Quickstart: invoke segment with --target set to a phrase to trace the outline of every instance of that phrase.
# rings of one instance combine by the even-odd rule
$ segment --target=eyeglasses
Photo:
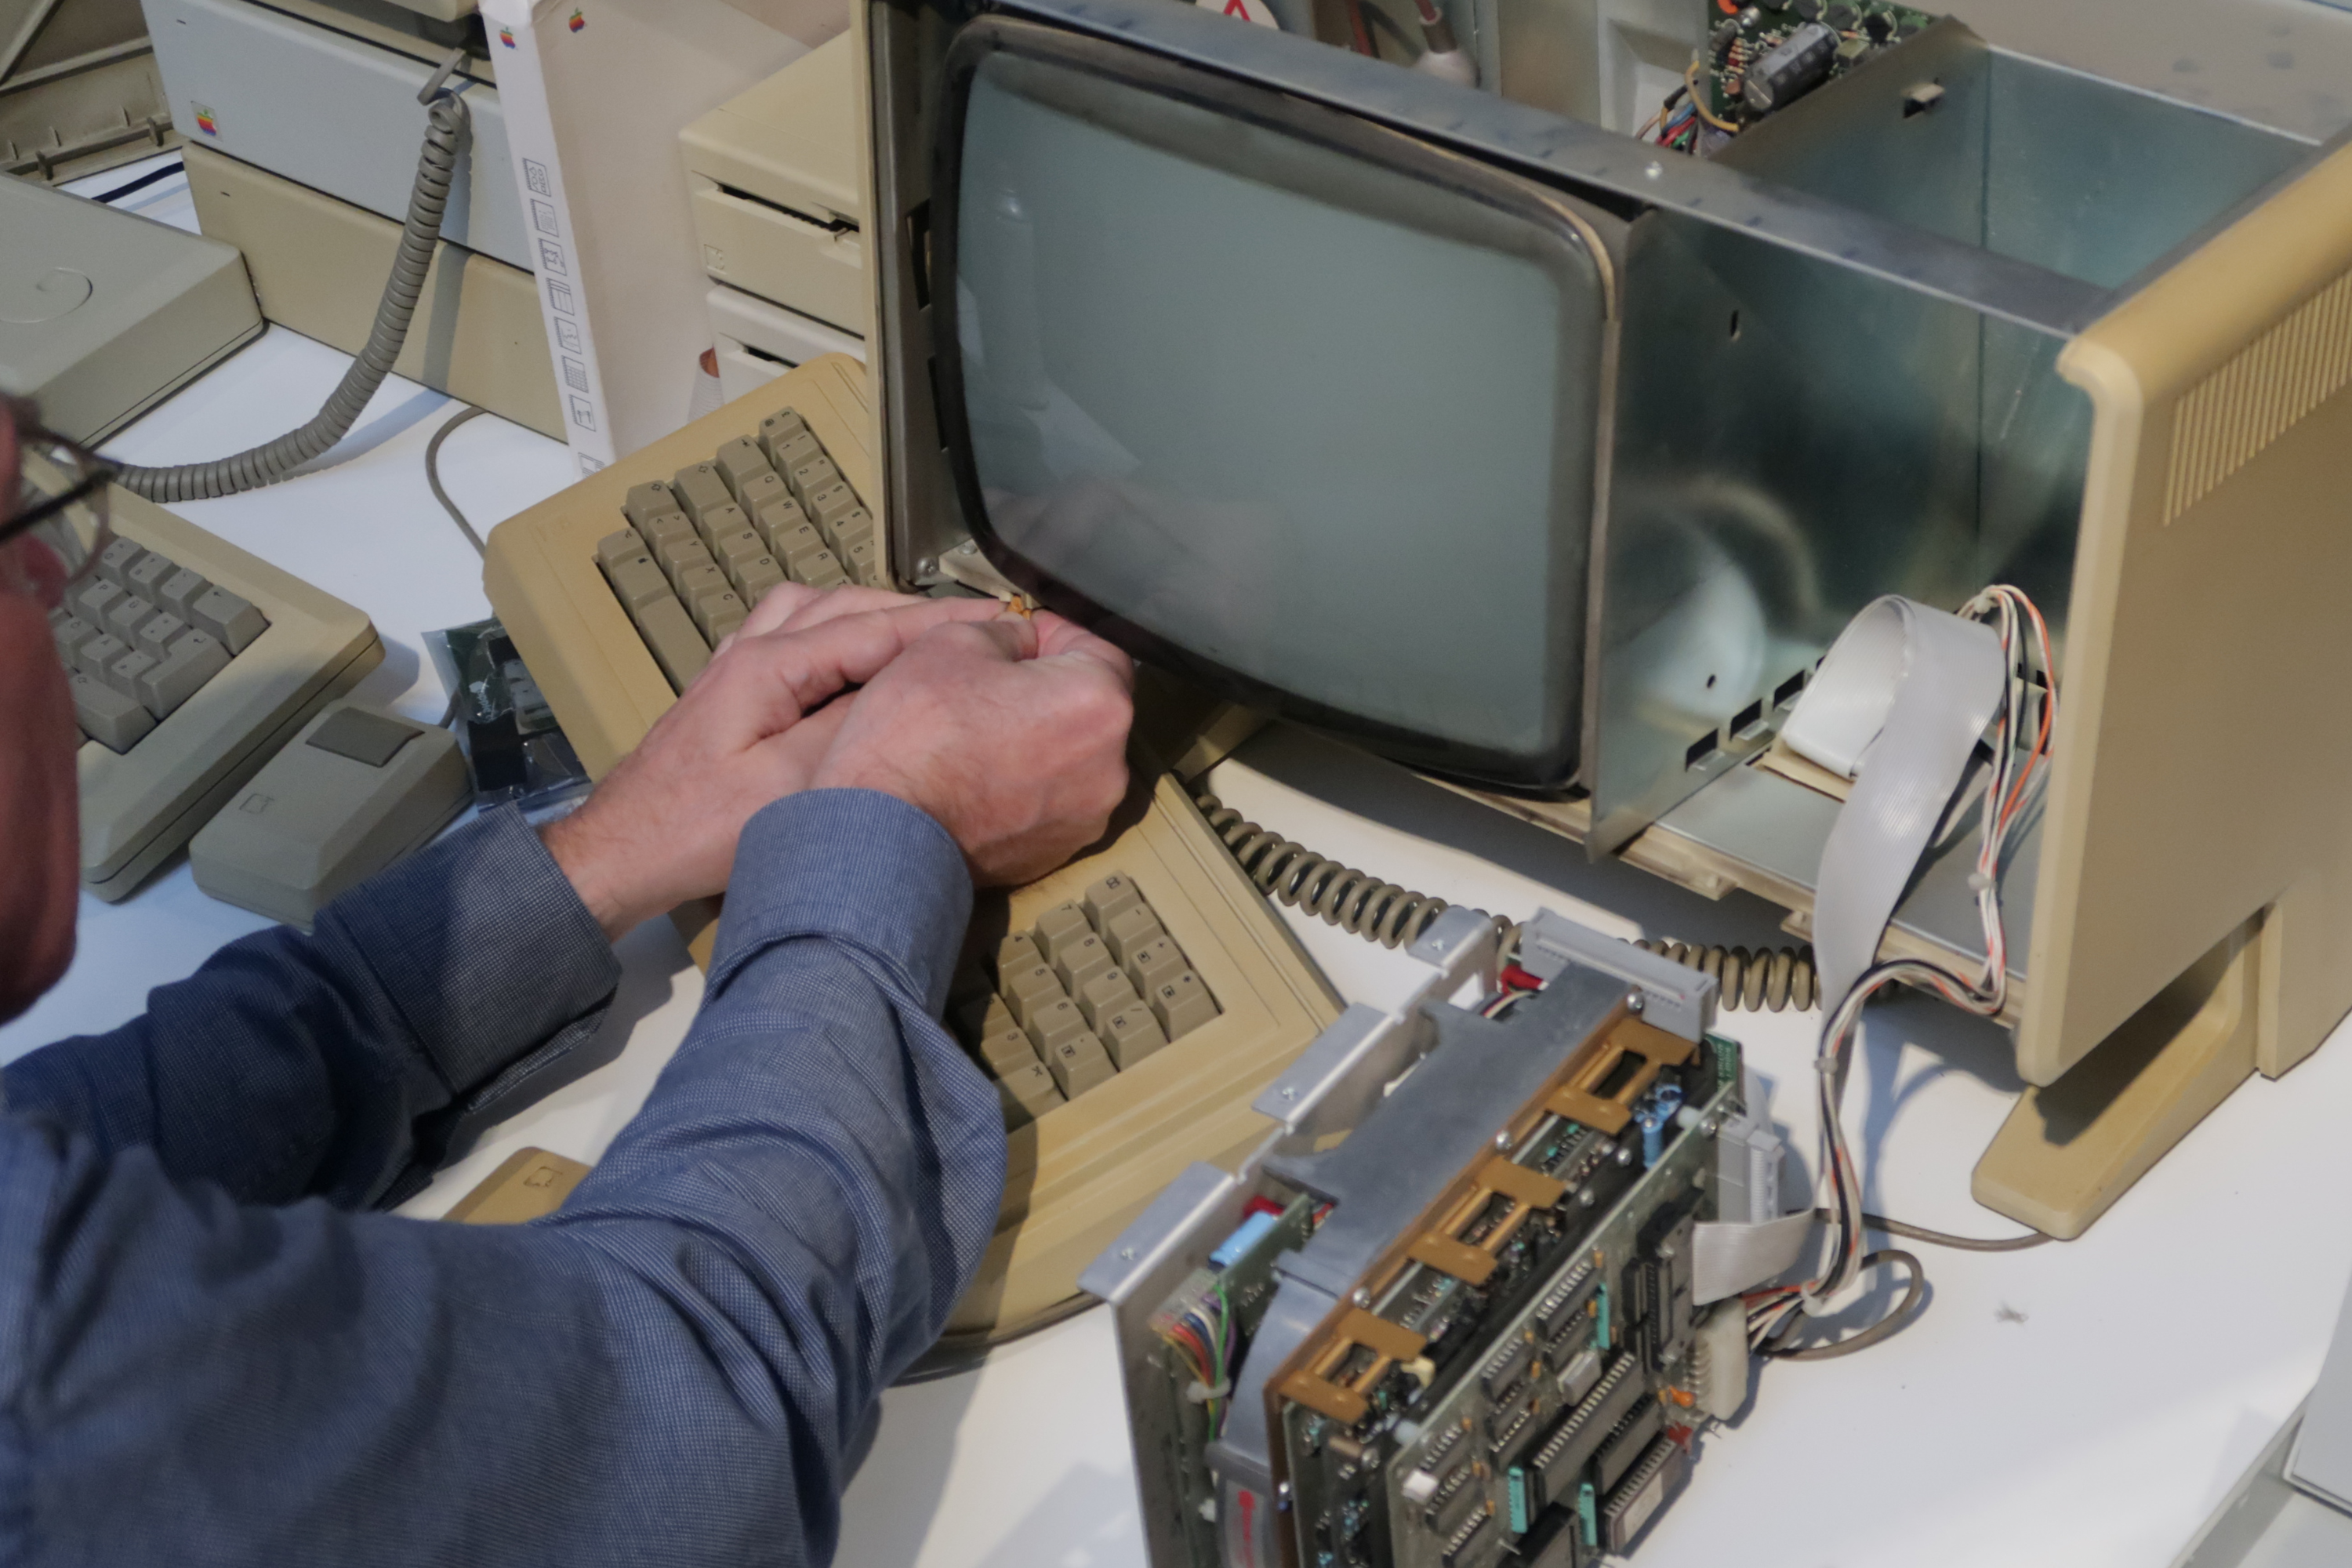
[[[54,604],[93,574],[114,537],[110,525],[107,487],[116,471],[113,466],[86,447],[41,426],[36,405],[26,398],[0,395],[0,415],[15,426],[22,478],[15,510],[0,519],[0,587],[44,598]],[[67,573],[62,587],[37,581],[26,569],[21,552],[5,548],[24,534],[39,539],[58,556]]]

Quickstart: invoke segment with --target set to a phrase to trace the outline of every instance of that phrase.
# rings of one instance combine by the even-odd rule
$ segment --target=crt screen
[[[1574,746],[1600,335],[1600,284],[1589,252],[1487,201],[1315,141],[1062,67],[998,53],[981,66],[967,100],[957,221],[957,321],[973,459],[992,528],[1004,545],[1109,612],[1214,663],[1361,722],[1436,744],[1528,757]]]

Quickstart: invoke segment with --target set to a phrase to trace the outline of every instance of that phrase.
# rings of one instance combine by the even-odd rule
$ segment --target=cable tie
[[[1231,1393],[1230,1381],[1223,1381],[1213,1386],[1205,1385],[1196,1380],[1186,1388],[1186,1398],[1193,1404],[1205,1404],[1211,1401],[1224,1398]]]

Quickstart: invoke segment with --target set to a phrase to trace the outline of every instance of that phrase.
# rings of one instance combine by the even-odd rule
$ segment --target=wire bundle
[[[1189,1305],[1171,1321],[1160,1324],[1160,1336],[1190,1367],[1196,1379],[1185,1395],[1205,1405],[1212,1437],[1221,1434],[1229,1405],[1231,1367],[1234,1350],[1234,1313],[1222,1282],[1216,1282],[1198,1302]]]
[[[1981,807],[1983,825],[1976,868],[1970,879],[1982,924],[1986,957],[1981,973],[1969,977],[1917,958],[1889,960],[1867,969],[1824,1021],[1817,1062],[1823,1167],[1831,1177],[1832,1203],[1824,1212],[1833,1238],[1831,1268],[1818,1279],[1748,1293],[1750,1347],[1783,1359],[1822,1359],[1853,1352],[1888,1336],[1916,1314],[1924,1296],[1924,1274],[1916,1257],[1895,1248],[1864,1254],[1864,1234],[1876,1217],[1864,1213],[1861,1174],[1843,1126],[1842,1104],[1853,1040],[1863,1007],[1874,994],[1897,982],[1933,988],[1956,1005],[1988,1017],[2000,1015],[2008,999],[2006,942],[1998,881],[2003,853],[2034,784],[2046,772],[2058,697],[2047,624],[2028,595],[2013,586],[1996,584],[1960,606],[1959,615],[1993,623],[2000,635],[2007,688],[1997,721]],[[1891,1263],[1903,1265],[1911,1278],[1903,1300],[1886,1317],[1853,1336],[1828,1345],[1799,1350],[1790,1345],[1803,1317],[1825,1312],[1828,1301],[1870,1268]],[[2038,689],[2032,736],[2027,739],[2029,697]],[[1938,1234],[1904,1228],[1923,1240],[1944,1241]]]

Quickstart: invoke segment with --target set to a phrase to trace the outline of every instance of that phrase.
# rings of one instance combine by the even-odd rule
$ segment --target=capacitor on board
[[[1782,106],[1816,86],[1828,74],[1839,41],[1837,34],[1819,23],[1806,23],[1796,29],[1781,43],[1749,67],[1744,85],[1743,100],[1751,114],[1762,115]]]

